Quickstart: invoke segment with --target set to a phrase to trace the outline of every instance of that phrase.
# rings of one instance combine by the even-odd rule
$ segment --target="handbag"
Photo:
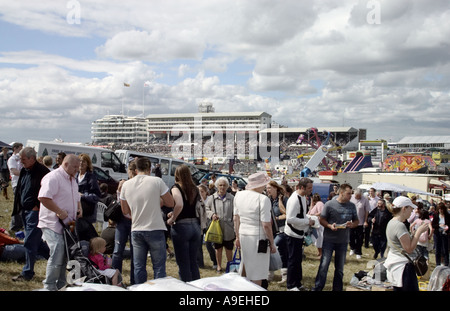
[[[105,210],[104,213],[104,217],[105,221],[106,221],[110,219],[117,222],[118,221],[123,217],[123,215],[120,202],[119,200],[113,200]]]
[[[221,244],[223,240],[223,236],[219,221],[220,220],[212,220],[212,221],[205,235],[205,241],[208,242],[212,242],[217,244]]]
[[[236,249],[232,260],[227,262],[226,271],[226,273],[233,272],[239,272],[239,269],[241,261],[241,254],[240,249]]]

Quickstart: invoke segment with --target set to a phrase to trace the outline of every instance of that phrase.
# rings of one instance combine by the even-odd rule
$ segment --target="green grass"
[[[0,262],[0,291],[28,291],[43,288],[42,282],[45,278],[46,264],[46,260],[39,260],[35,266],[35,276],[30,282],[14,282],[10,279],[20,273],[24,264],[13,262]],[[372,248],[363,248],[363,253],[362,258],[358,260],[353,256],[347,255],[347,260],[344,269],[344,289],[348,286],[353,274],[363,270],[367,270],[366,266],[368,261],[372,259],[374,252]],[[303,285],[309,288],[313,287],[319,263],[317,255],[317,250],[313,245],[305,248],[306,259],[303,260]],[[8,202],[2,195],[0,198],[0,227],[8,229],[13,202],[12,198],[11,187],[9,187],[9,198]],[[212,267],[212,263],[204,246],[204,258],[205,268],[200,269],[201,278],[219,276]],[[167,275],[178,279],[178,267],[174,258],[167,260],[166,267]],[[279,285],[280,275],[278,270],[275,274],[275,280],[269,284],[269,290],[274,291],[286,291],[286,284]],[[123,276],[125,285],[129,285],[130,281],[130,260],[125,260],[123,266]],[[332,261],[328,273],[327,283],[324,289],[326,291],[330,291],[334,272],[334,267]],[[147,264],[148,276],[149,280],[153,278],[153,271],[149,260]],[[433,254],[430,259],[431,271],[435,266],[435,259]],[[226,263],[222,263],[222,268],[225,269]],[[223,254],[223,260],[225,260],[225,254]]]

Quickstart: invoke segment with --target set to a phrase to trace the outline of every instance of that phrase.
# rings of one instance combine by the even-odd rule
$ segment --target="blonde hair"
[[[100,237],[95,237],[91,239],[89,244],[90,254],[93,255],[97,254],[101,248],[106,246],[106,240]]]

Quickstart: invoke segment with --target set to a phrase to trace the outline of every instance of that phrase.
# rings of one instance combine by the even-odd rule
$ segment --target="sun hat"
[[[418,207],[416,205],[412,203],[411,199],[407,198],[409,197],[402,196],[398,196],[400,197],[395,198],[393,202],[392,203],[393,207],[400,208],[408,206],[410,206],[414,209]]]
[[[271,180],[269,176],[268,176],[266,172],[258,172],[253,174],[248,177],[248,184],[246,185],[246,189],[248,190],[258,188],[267,185],[270,181]]]

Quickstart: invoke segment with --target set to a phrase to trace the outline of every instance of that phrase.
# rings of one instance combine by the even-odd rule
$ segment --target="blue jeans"
[[[31,279],[34,275],[34,267],[38,253],[45,253],[46,248],[48,253],[48,247],[42,240],[42,230],[39,228],[37,226],[39,219],[39,211],[27,210],[22,210],[22,218],[24,226],[25,232],[24,246],[26,251],[25,255],[26,261],[21,274],[22,274],[25,279]]]
[[[275,245],[276,245],[282,261],[282,268],[287,268],[288,262],[288,252],[287,235],[283,232],[281,232],[275,236],[274,241]]]
[[[46,273],[46,277],[43,282],[44,288],[48,290],[55,291],[61,289],[66,283],[66,264],[67,260],[65,247],[64,236],[55,232],[51,229],[43,228],[42,232],[50,250],[50,256],[47,263]]]
[[[444,258],[444,265],[447,266],[449,265],[449,247],[448,238],[447,234],[443,234],[438,231],[435,231],[434,236],[435,246],[436,266],[437,266],[441,264],[441,256],[445,257]]]
[[[347,246],[348,243],[334,243],[328,242],[324,239],[322,249],[322,255],[318,271],[315,282],[315,287],[312,289],[316,291],[321,291],[324,287],[326,282],[328,270],[332,257],[334,251],[335,255],[335,261],[334,263],[335,267],[335,271],[333,280],[333,284],[332,291],[343,291],[343,280],[344,266],[346,258]]]
[[[199,268],[196,259],[197,251],[201,244],[201,230],[198,221],[194,218],[191,219],[184,219],[175,223],[171,229],[171,233],[176,259],[177,264],[179,268],[179,275],[181,280],[185,282],[196,280],[200,278]]]
[[[124,217],[116,223],[115,237],[115,244],[112,257],[112,268],[117,269],[122,273],[122,266],[124,257],[124,253],[127,241],[130,239],[131,265],[130,270],[130,283],[131,285],[135,284],[134,277],[134,270],[133,249],[133,245],[131,237],[131,220]]]
[[[131,234],[133,246],[134,266],[134,280],[137,285],[147,281],[147,273],[146,269],[147,257],[148,252],[150,252],[154,275],[154,279],[166,277],[166,243],[164,230],[155,230],[151,231],[132,231]]]

